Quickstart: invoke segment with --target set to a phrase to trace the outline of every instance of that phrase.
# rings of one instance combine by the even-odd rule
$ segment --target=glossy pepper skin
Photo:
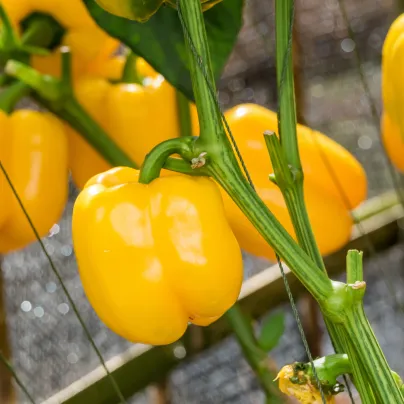
[[[27,110],[19,110],[8,116],[0,110],[0,159],[33,223],[41,237],[45,236],[53,225],[58,222],[65,206],[68,193],[67,140],[63,125],[51,114]],[[35,235],[3,173],[0,171],[0,253],[4,254],[23,247],[36,240]]]
[[[118,84],[112,84],[105,78],[88,77],[78,81],[75,90],[77,98],[90,114],[107,132],[126,153],[140,166],[148,152],[157,144],[169,138],[177,137],[179,130],[175,90],[162,76],[156,73],[140,59],[137,63],[139,74],[151,74],[143,80],[143,85],[122,83]],[[93,176],[112,167],[76,132],[69,128],[69,145],[70,151],[69,164],[75,184],[80,188]],[[119,70],[119,61],[110,61],[110,65],[105,66],[105,74],[116,75]]]
[[[0,4],[4,7],[14,27],[17,31],[21,31],[21,22],[35,12],[43,13],[52,16],[64,27],[65,31],[61,45],[65,45],[70,47],[72,54],[72,65],[74,76],[75,77],[93,70],[109,56],[119,45],[118,41],[110,37],[95,24],[81,0],[0,0]],[[31,62],[34,67],[42,73],[60,77],[61,66],[60,48],[55,48],[49,56],[42,56],[32,55]]]
[[[95,0],[101,7],[110,13],[124,18],[141,22],[145,22],[153,16],[163,4],[168,4],[173,7],[176,7],[176,0]],[[222,0],[201,0],[202,8],[204,12],[216,4]]]
[[[404,172],[404,119],[403,114],[404,86],[402,77],[402,73],[404,66],[404,13],[394,21],[391,26],[385,40],[382,53],[382,83],[383,113],[381,121],[382,137],[386,151],[389,157],[394,164],[400,171]]]
[[[298,141],[302,164],[305,175],[305,199],[309,216],[320,251],[324,255],[330,254],[343,246],[350,238],[353,222],[349,211],[366,199],[366,176],[363,169],[356,159],[344,148],[322,134],[298,124]],[[290,234],[294,235],[293,227],[281,192],[277,186],[268,180],[268,175],[273,171],[263,136],[264,130],[277,131],[277,119],[275,113],[263,107],[253,104],[243,104],[226,111],[225,116],[258,193],[264,202]],[[241,248],[252,254],[275,260],[275,253],[227,194],[223,192],[225,207],[229,222],[240,244]],[[326,156],[328,162],[332,166],[347,199],[342,198],[333,178],[330,174],[322,156]],[[195,126],[195,133],[199,130]]]
[[[155,345],[169,344],[180,338],[186,330],[188,322],[200,325],[207,325],[214,321],[235,303],[240,290],[242,279],[242,259],[238,244],[226,220],[219,189],[212,180],[200,177],[195,178],[169,174],[153,181],[147,185],[137,183],[139,171],[129,168],[118,167],[96,176],[90,180],[75,202],[73,214],[73,241],[81,279],[88,299],[103,322],[115,332],[130,341]]]

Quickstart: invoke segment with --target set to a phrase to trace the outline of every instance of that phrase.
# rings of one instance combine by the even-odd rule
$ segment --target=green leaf
[[[284,322],[285,317],[282,312],[273,315],[266,319],[263,324],[258,340],[259,346],[264,350],[268,352],[275,348],[284,332],[285,327]]]
[[[155,70],[159,72],[175,87],[185,94],[189,100],[193,100],[193,95],[189,71],[187,64],[187,59],[184,39],[180,21],[176,10],[170,7],[162,7],[147,23],[140,23],[112,15],[105,11],[92,0],[82,0],[96,23],[111,36],[120,40],[136,54],[144,58]],[[242,23],[243,0],[225,0],[204,13],[206,26],[212,61],[212,66],[216,79],[220,78],[221,73],[232,50]]]

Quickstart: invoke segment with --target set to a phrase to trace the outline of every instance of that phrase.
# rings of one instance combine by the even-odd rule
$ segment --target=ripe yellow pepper
[[[42,13],[52,16],[65,30],[61,45],[69,46],[72,52],[72,64],[74,76],[80,75],[93,70],[109,56],[119,45],[118,41],[110,37],[96,25],[81,0],[0,0],[0,4],[4,7],[15,29],[19,32],[21,31],[21,22],[35,12]],[[31,60],[33,67],[45,74],[56,76],[60,75],[61,67],[60,48],[56,48],[49,56],[41,56],[33,55]]]
[[[395,20],[390,28],[383,47],[382,58],[382,83],[383,113],[381,123],[382,133],[382,137],[385,148],[391,160],[400,171],[404,172],[404,119],[402,111],[404,88],[402,76],[402,72],[404,67],[404,13]]]
[[[356,159],[344,148],[324,135],[298,124],[298,141],[302,164],[305,175],[305,199],[309,216],[320,251],[324,256],[341,248],[350,238],[353,222],[347,204],[352,209],[365,200],[367,187],[365,172]],[[255,104],[243,104],[226,111],[225,116],[256,189],[260,197],[290,234],[294,236],[293,228],[282,193],[276,185],[269,181],[268,175],[273,172],[263,135],[266,130],[277,132],[277,118],[274,112]],[[227,194],[223,192],[225,207],[229,222],[240,244],[241,248],[252,254],[270,259],[275,261],[275,253]],[[343,190],[345,197],[342,197],[337,186],[322,157],[325,156]]]
[[[73,240],[81,279],[88,299],[103,322],[119,335],[134,342],[157,345],[169,344],[183,336],[189,322],[199,325],[207,325],[214,321],[235,303],[240,290],[242,279],[242,259],[238,244],[226,220],[219,190],[212,180],[171,174],[157,179],[146,185],[138,183],[138,170],[118,167],[96,176],[89,181],[76,200],[73,213]]]
[[[161,75],[157,74],[140,59],[137,63],[139,74],[149,73],[150,75],[144,79],[143,85],[122,83],[118,84],[111,84],[105,78],[87,77],[79,80],[75,88],[75,92],[79,101],[96,121],[104,128],[111,137],[137,164],[141,165],[145,156],[153,146],[167,139],[178,136],[179,130],[175,90]],[[70,167],[75,184],[80,188],[95,174],[105,171],[111,167],[78,133],[69,128]],[[120,69],[119,61],[112,60],[102,72],[116,77]]]
[[[66,204],[68,191],[67,140],[63,125],[51,114],[27,110],[19,110],[8,116],[0,110],[0,158],[24,206],[40,236],[45,236],[53,225],[58,222]],[[34,233],[3,173],[0,172],[0,253],[4,254],[23,247],[36,240]]]
[[[175,0],[95,0],[100,6],[110,13],[122,17],[140,22],[145,22],[153,16],[163,4],[168,4],[175,8],[177,4]],[[202,9],[205,11],[209,9],[222,0],[201,0]]]

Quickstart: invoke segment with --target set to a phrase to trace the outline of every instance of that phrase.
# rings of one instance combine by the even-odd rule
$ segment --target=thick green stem
[[[161,170],[165,164],[168,157],[174,154],[178,154],[190,161],[192,154],[191,148],[196,138],[190,137],[186,137],[184,138],[176,138],[167,140],[154,147],[147,155],[141,168],[139,179],[139,183],[147,184],[159,177]]]
[[[293,16],[294,0],[276,0],[275,5],[276,29],[276,66],[277,76],[278,98],[280,116],[279,117],[279,132],[282,145],[288,162],[294,170],[302,171],[297,140],[296,119],[296,112],[292,55],[292,38]]]
[[[13,83],[8,87],[1,92],[0,97],[0,109],[4,111],[5,113],[10,114],[13,110],[15,106],[20,99],[27,95],[31,90],[29,86],[22,82],[18,81]]]
[[[222,124],[217,106],[213,100],[216,92],[215,82],[211,66],[211,62],[205,26],[200,1],[190,0],[179,0],[178,3],[179,14],[182,22],[185,36],[192,82],[199,121],[201,141],[215,141],[217,131],[223,131]]]
[[[180,137],[188,136],[192,136],[192,121],[191,116],[190,103],[188,99],[178,90],[176,90],[176,96],[177,108],[178,118],[180,130]]]
[[[363,282],[363,267],[362,265],[363,253],[356,250],[349,250],[347,254],[346,263],[347,261],[347,284],[354,284],[357,282]]]
[[[180,0],[180,11],[184,24],[185,36],[192,38],[192,43],[188,45],[191,74],[199,118],[202,122],[200,136],[195,145],[195,151],[201,153],[207,153],[208,162],[207,166],[209,171],[237,204],[266,240],[285,261],[314,297],[319,301],[327,299],[332,293],[332,285],[325,273],[318,273],[315,265],[304,251],[300,248],[275,217],[268,209],[242,174],[223,127],[218,109],[202,71],[203,67],[199,66],[197,59],[208,69],[207,77],[211,79],[211,87],[214,91],[214,83],[210,67],[210,60],[205,28],[199,0]]]
[[[294,0],[276,0],[276,37],[278,93],[279,103],[279,127],[281,148],[277,139],[265,137],[276,176],[281,177],[290,172],[287,182],[278,181],[278,185],[283,195],[296,235],[299,244],[303,249],[313,260],[316,264],[316,270],[326,273],[326,269],[312,229],[305,203],[304,194],[304,175],[301,164],[298,146],[296,124],[296,108],[295,103],[293,65],[291,46],[293,26],[293,14]],[[324,316],[325,323],[336,352],[341,353],[345,352],[344,345],[344,339],[339,338],[337,329],[330,319]],[[292,174],[294,181],[289,181]]]
[[[281,398],[274,382],[275,375],[270,371],[268,354],[259,347],[251,324],[238,305],[234,305],[231,309],[227,311],[225,315],[227,320],[231,326],[248,362],[257,376],[262,388],[268,397],[271,397],[271,403],[280,403],[284,402]]]
[[[363,306],[363,298],[365,291],[366,285],[363,281],[362,254],[354,250],[348,252],[347,261],[347,277],[350,284],[346,286],[352,290],[352,305],[345,307],[344,324],[345,332],[349,342],[351,350],[350,356],[353,362],[356,360],[362,363],[366,373],[362,377],[367,379],[373,392],[377,402],[382,404],[395,403],[404,403],[404,400],[392,374],[391,370],[379,345],[365,314]],[[361,379],[360,383],[365,386],[365,381]]]
[[[348,357],[355,358],[355,359],[351,361],[351,373],[353,376],[355,386],[358,391],[361,398],[362,404],[376,404],[376,402],[371,388],[368,381],[367,374],[366,370],[362,362],[356,358],[356,353],[351,344],[344,330],[340,329]]]
[[[266,132],[264,136],[274,171],[274,178],[284,197],[296,234],[298,242],[306,252],[315,262],[320,270],[325,272],[325,268],[323,260],[318,248],[311,226],[305,205],[303,189],[303,178],[300,171],[292,169],[287,157],[286,152],[287,148],[280,143],[276,135],[273,133]],[[287,107],[284,111],[288,111]]]
[[[346,329],[355,354],[355,358],[360,358],[366,370],[368,380],[376,398],[377,403],[385,404],[396,403],[403,403],[404,401],[400,391],[396,383],[382,351],[367,319],[362,304],[358,304],[347,316]]]
[[[35,12],[23,20],[21,24],[23,31],[21,38],[21,43],[24,45],[31,45],[42,48],[52,49],[60,44],[65,33],[64,27],[60,25],[56,19],[49,15]]]

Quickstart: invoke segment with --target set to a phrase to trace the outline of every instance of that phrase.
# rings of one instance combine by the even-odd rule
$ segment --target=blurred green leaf
[[[176,10],[170,7],[162,7],[147,23],[140,23],[112,15],[105,11],[92,0],[82,0],[97,24],[110,35],[118,39],[131,49],[134,53],[144,58],[154,69],[162,74],[171,84],[182,92],[192,101],[193,95],[190,77],[188,69],[185,45],[180,21]],[[216,79],[218,79],[232,50],[242,23],[243,0],[225,0],[204,13],[206,26],[212,61],[212,66]]]
[[[258,338],[258,343],[260,347],[264,350],[268,352],[277,346],[278,343],[284,332],[285,325],[284,324],[285,317],[282,312],[273,315],[266,319],[263,324],[260,334]]]

